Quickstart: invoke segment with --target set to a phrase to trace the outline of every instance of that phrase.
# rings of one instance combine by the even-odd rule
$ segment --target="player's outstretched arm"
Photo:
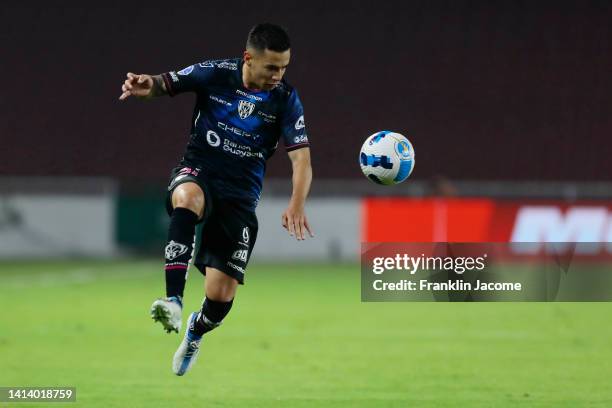
[[[293,192],[288,207],[282,215],[282,226],[289,231],[290,236],[295,236],[297,240],[305,240],[307,232],[312,237],[314,237],[307,219],[304,208],[306,199],[309,192],[312,179],[312,172],[310,156],[310,149],[307,147],[288,152],[292,164],[293,176],[292,174]]]
[[[147,99],[168,94],[167,90],[161,75],[157,75],[153,76],[145,74],[136,74],[129,72],[127,74],[127,78],[122,86],[122,93],[118,99],[123,100],[132,95],[141,99]]]

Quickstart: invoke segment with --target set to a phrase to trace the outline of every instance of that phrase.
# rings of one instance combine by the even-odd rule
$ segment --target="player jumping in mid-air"
[[[290,60],[290,41],[285,29],[272,24],[258,24],[250,30],[243,58],[206,61],[156,76],[128,73],[119,99],[123,100],[132,95],[143,99],[195,91],[197,98],[192,120],[190,141],[179,166],[173,170],[168,188],[167,205],[170,221],[165,257],[166,297],[154,301],[151,310],[152,319],[161,322],[166,332],[179,331],[181,326],[182,300],[188,268],[192,253],[196,224],[202,223],[202,238],[193,263],[205,276],[205,297],[201,310],[190,315],[184,337],[173,359],[173,371],[178,375],[186,374],[196,360],[203,335],[219,326],[232,307],[238,284],[243,284],[245,271],[257,236],[258,225],[255,210],[260,195],[266,162],[273,154],[281,137],[292,163],[293,192],[287,208],[282,215],[282,225],[300,241],[312,233],[303,209],[312,179],[309,144],[304,123],[303,107],[295,89],[282,79]]]

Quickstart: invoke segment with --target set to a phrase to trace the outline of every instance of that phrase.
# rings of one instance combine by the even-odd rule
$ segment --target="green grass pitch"
[[[116,262],[20,262],[0,264],[0,386],[77,386],[77,403],[50,404],[54,407],[423,407],[612,407],[612,303],[360,303],[359,265],[338,264],[282,265],[253,264],[247,271],[247,285],[239,288],[235,306],[222,327],[204,338],[199,361],[184,378],[172,375],[171,358],[182,336],[167,334],[147,316],[152,299],[163,294],[163,275],[160,261],[139,260]],[[186,292],[186,311],[198,309],[202,298],[203,277],[192,269]],[[0,406],[51,406],[47,404],[9,404],[0,402]]]

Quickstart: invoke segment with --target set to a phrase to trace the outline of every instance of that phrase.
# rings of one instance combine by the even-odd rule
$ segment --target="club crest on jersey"
[[[250,116],[253,111],[255,107],[255,104],[251,102],[243,100],[239,101],[238,111],[240,118],[244,120],[245,119]]]

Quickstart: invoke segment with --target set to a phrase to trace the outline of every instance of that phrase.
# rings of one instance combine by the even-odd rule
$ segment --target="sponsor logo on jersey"
[[[262,111],[258,111],[257,114],[260,116],[262,116],[264,121],[267,122],[272,123],[276,122],[276,116]]]
[[[221,61],[223,62],[219,62],[215,63],[216,67],[219,68],[231,70],[238,70],[237,63],[235,62]]]
[[[217,147],[221,144],[221,139],[215,131],[209,130],[206,135],[206,139],[209,145],[213,147]]]
[[[217,125],[219,129],[244,137],[248,138],[252,138],[255,140],[259,139],[261,136],[257,134],[247,132],[239,128],[220,122],[219,121]]]
[[[299,135],[301,136],[296,136],[294,139],[294,143],[298,144],[301,143],[307,143],[308,141],[308,139],[306,135]]]
[[[295,124],[295,129],[298,130],[305,128],[304,115],[303,115],[299,117]]]
[[[232,104],[229,102],[221,98],[214,95],[209,95],[209,97],[210,99],[223,105],[226,106],[230,107]]]
[[[224,139],[223,142],[223,148],[222,146],[223,151],[233,154],[242,158],[248,158],[255,157],[263,159],[265,157],[261,151],[254,151],[252,147],[250,146],[239,144],[229,139]]]
[[[250,158],[254,157],[264,159],[264,154],[261,152],[250,146],[241,144],[227,138],[221,138],[215,131],[209,130],[206,135],[206,139],[208,144],[213,147],[219,147],[223,141],[222,151],[241,157],[239,158]]]
[[[241,100],[239,102],[238,111],[240,118],[244,120],[245,119],[250,116],[253,111],[256,105],[252,102]]]
[[[188,247],[187,246],[177,242],[171,240],[167,245],[165,248],[165,255],[166,259],[171,260],[173,260],[179,256],[184,254],[188,251]]]
[[[234,251],[231,258],[242,262],[247,262],[248,252],[248,250],[244,249],[241,249]]]
[[[261,101],[264,100],[260,97],[259,96],[250,94],[239,89],[238,90],[237,88],[236,93],[240,95],[256,101]]]
[[[238,66],[236,62],[224,61],[205,61],[198,64],[200,67],[207,68],[214,68],[214,67],[231,70],[237,70]]]
[[[195,66],[191,65],[177,72],[179,76],[180,75],[185,76],[190,74],[193,71],[194,67]]]

